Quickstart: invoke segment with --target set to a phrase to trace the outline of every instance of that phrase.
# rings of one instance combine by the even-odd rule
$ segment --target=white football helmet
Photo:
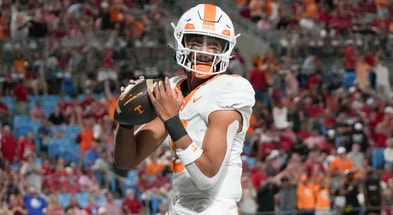
[[[236,43],[236,39],[239,35],[235,35],[234,27],[232,22],[228,15],[220,8],[215,5],[209,4],[200,4],[185,12],[180,18],[176,26],[172,23],[174,30],[174,35],[176,42],[176,60],[179,65],[183,67],[186,71],[193,72],[193,75],[199,78],[206,78],[216,74],[225,72],[228,66],[231,57],[231,53]]]

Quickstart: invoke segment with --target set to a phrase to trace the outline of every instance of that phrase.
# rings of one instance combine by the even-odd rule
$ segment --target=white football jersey
[[[175,157],[174,162],[173,187],[172,192],[173,200],[178,199],[232,199],[236,201],[240,200],[242,193],[240,180],[242,172],[242,164],[241,155],[245,138],[246,132],[249,126],[250,115],[255,102],[254,95],[254,91],[248,80],[238,75],[217,75],[199,86],[189,93],[185,98],[179,113],[180,118],[182,121],[188,134],[195,144],[203,148],[202,142],[206,131],[208,127],[208,118],[211,113],[218,110],[235,110],[240,113],[243,119],[242,131],[236,134],[226,163],[224,164],[222,174],[216,184],[212,187],[206,190],[199,190],[184,167],[176,168],[175,165],[181,165],[180,160]],[[179,87],[185,80],[185,76],[176,76],[171,79],[171,87]]]

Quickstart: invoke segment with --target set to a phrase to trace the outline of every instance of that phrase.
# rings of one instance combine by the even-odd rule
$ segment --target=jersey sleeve
[[[250,117],[255,101],[254,90],[248,80],[240,76],[230,75],[224,75],[215,81],[214,85],[213,92],[211,92],[211,100],[208,105],[203,108],[204,113],[202,114],[205,118],[206,122],[208,121],[208,116],[213,112],[219,110],[235,110],[239,112],[242,116],[244,121],[249,122]],[[247,128],[249,123],[243,123]]]

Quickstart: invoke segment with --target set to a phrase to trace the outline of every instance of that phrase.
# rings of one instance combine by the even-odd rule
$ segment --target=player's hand
[[[131,88],[142,81],[145,80],[144,76],[140,76],[137,80],[131,79],[129,81],[127,86],[121,86],[120,91],[120,93],[122,93]]]
[[[148,95],[153,105],[158,116],[164,121],[169,119],[178,114],[180,108],[183,102],[183,97],[181,91],[177,88],[173,91],[168,77],[166,77],[164,81],[160,81],[155,83],[152,91],[148,90]]]

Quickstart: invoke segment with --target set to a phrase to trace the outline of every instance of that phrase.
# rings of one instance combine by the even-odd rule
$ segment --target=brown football
[[[120,95],[117,102],[114,114],[114,120],[121,124],[126,125],[138,125],[143,124],[149,122],[154,119],[157,115],[147,93],[147,89],[152,89],[154,82],[159,81],[155,79],[147,79],[140,82],[133,86],[131,85],[127,86],[125,90]]]

